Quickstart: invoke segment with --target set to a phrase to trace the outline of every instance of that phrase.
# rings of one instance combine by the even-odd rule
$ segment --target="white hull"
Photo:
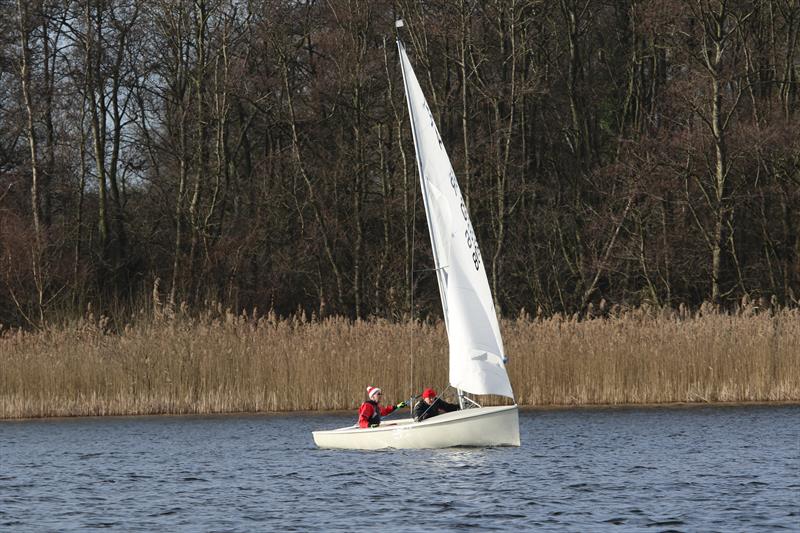
[[[377,428],[362,428],[351,426],[335,430],[313,432],[314,441],[319,448],[374,450],[387,448],[404,449],[441,448],[462,446],[471,447],[498,446],[520,446],[518,415],[517,405],[509,406],[475,408],[442,414],[421,422],[415,422],[411,419],[384,422]]]

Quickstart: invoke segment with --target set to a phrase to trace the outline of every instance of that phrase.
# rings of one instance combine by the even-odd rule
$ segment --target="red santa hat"
[[[367,394],[369,399],[372,399],[374,395],[378,393],[382,393],[381,389],[373,386],[368,386],[367,389]]]

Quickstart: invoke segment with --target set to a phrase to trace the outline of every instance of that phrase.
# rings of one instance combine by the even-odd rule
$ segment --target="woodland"
[[[498,312],[503,316],[544,315],[594,316],[620,309],[717,306],[797,307],[800,299],[800,49],[800,1],[789,0],[0,0],[0,327],[36,328],[93,311],[115,318],[133,316],[157,302],[164,313],[218,308],[353,319],[437,318],[441,314],[395,39],[400,33],[432,110],[468,205]]]

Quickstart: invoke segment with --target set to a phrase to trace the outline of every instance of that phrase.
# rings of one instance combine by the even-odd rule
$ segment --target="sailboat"
[[[317,447],[342,449],[423,448],[505,446],[520,446],[517,404],[481,407],[470,395],[499,395],[515,400],[506,369],[506,357],[485,269],[465,202],[431,112],[399,36],[397,42],[416,153],[416,158],[432,247],[435,268],[449,342],[449,382],[458,392],[460,410],[443,414],[418,422],[411,419],[383,423],[377,428],[360,428],[356,425],[333,430],[312,432]],[[396,25],[402,27],[401,19]]]

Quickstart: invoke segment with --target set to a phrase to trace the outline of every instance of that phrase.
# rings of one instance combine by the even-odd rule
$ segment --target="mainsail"
[[[449,381],[452,386],[473,394],[494,394],[514,398],[506,370],[504,349],[485,269],[464,199],[432,115],[406,53],[402,42],[397,39],[424,201],[449,343]]]

